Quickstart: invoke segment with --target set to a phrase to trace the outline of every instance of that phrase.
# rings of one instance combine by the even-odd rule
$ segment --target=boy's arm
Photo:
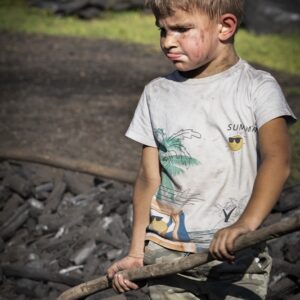
[[[290,173],[290,168],[291,150],[287,126],[285,119],[281,117],[272,120],[263,125],[259,131],[259,142],[261,158],[261,162],[254,185],[251,197],[245,210],[237,222],[229,227],[219,230],[215,235],[210,246],[210,253],[217,259],[234,260],[232,252],[235,239],[240,235],[257,229],[268,215],[278,200],[284,184]]]
[[[143,265],[144,247],[146,228],[149,224],[149,221],[151,200],[158,188],[160,183],[160,177],[159,164],[158,149],[153,147],[143,146],[141,162],[138,174],[135,183],[133,195],[133,218],[132,239],[128,255],[122,259],[116,262],[108,268],[107,273],[109,278],[113,278],[112,287],[119,292],[124,292],[133,289],[137,289],[138,285],[118,275],[117,272],[122,270],[141,266]]]
[[[135,184],[134,188],[133,199],[133,222],[132,239],[130,249],[128,255],[134,257],[144,257],[144,245],[146,228],[149,224],[150,210],[151,199],[152,199],[160,184],[160,175],[159,166],[158,149],[156,148],[144,146],[143,149],[141,164]]]

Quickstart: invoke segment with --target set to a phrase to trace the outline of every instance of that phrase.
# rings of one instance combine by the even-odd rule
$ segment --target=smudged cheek
[[[184,39],[182,45],[186,54],[188,55],[191,60],[198,60],[202,58],[205,58],[205,45],[202,41],[202,38],[199,34],[198,36],[194,36],[189,38],[190,39]]]

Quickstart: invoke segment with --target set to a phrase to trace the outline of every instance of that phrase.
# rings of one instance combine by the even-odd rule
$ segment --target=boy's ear
[[[237,19],[233,14],[229,14],[229,13],[221,16],[219,22],[219,37],[220,41],[225,42],[233,38],[233,37],[237,30]]]

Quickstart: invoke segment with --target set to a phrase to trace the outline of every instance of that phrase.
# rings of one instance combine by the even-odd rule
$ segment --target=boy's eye
[[[177,28],[176,31],[180,33],[184,33],[188,31],[190,29],[188,28],[183,27],[181,28]]]
[[[166,30],[164,28],[158,27],[159,32],[160,30],[160,35],[163,36],[167,35],[166,34]]]

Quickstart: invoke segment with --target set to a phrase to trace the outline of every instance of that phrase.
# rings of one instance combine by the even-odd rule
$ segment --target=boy
[[[120,292],[138,288],[136,284],[119,275],[117,271],[147,264],[172,260],[192,253],[210,250],[216,261],[184,273],[154,280],[148,283],[151,299],[265,299],[271,262],[264,245],[259,245],[236,254],[232,253],[234,242],[239,235],[256,230],[262,223],[273,207],[289,174],[290,147],[286,121],[293,121],[295,117],[286,102],[278,85],[272,76],[265,72],[256,70],[239,58],[234,49],[234,37],[243,16],[243,0],[148,0],[148,4],[155,16],[160,33],[161,49],[177,70],[167,76],[155,79],[146,86],[126,135],[143,145],[141,165],[135,184],[133,197],[134,215],[132,238],[129,254],[108,269],[108,276],[113,279],[113,287]]]

